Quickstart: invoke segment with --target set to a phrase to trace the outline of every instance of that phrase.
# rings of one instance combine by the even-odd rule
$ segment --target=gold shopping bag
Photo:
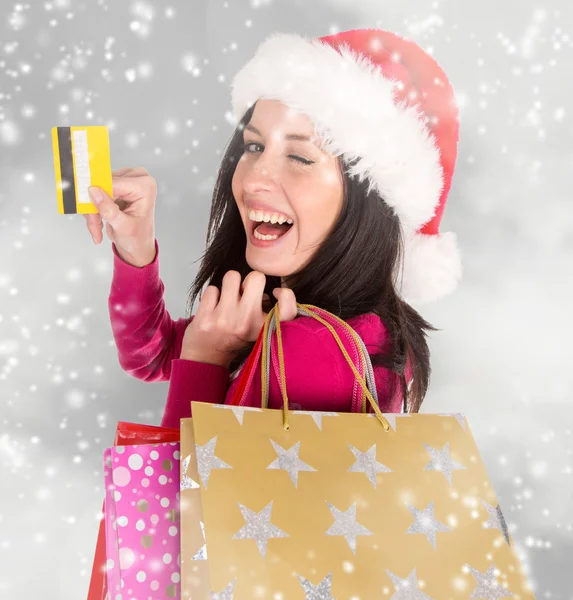
[[[193,433],[210,579],[211,598],[242,600],[261,598],[284,600],[370,599],[409,600],[486,600],[502,598],[534,599],[466,418],[461,415],[409,414],[382,414],[368,386],[368,369],[363,380],[348,357],[334,330],[323,320],[335,336],[375,413],[362,414],[320,413],[289,411],[279,322],[276,318],[283,410],[193,403]],[[269,332],[275,309],[266,321],[262,357],[263,407],[266,403]],[[298,305],[311,312],[313,307]]]
[[[209,576],[205,543],[199,482],[197,466],[192,418],[180,419],[180,449],[181,453],[180,470],[180,513],[181,535],[181,600],[211,600]]]

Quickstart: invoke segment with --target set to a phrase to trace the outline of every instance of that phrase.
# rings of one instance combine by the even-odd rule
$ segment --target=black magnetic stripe
[[[77,209],[76,194],[74,178],[74,164],[72,150],[71,131],[71,127],[58,127],[58,142],[62,185],[63,197],[63,204],[64,214],[73,214],[77,213]]]

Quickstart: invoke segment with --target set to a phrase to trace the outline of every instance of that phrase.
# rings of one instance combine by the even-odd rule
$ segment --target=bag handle
[[[264,327],[261,327],[256,343],[242,369],[238,377],[238,381],[232,398],[228,404],[240,406],[247,389],[251,384],[259,357],[262,351],[262,339],[264,332]],[[340,322],[342,326],[349,330],[361,359],[361,371],[364,367],[364,362],[366,362],[371,379],[374,381],[374,376],[372,371],[370,358],[362,340],[347,323],[335,315],[317,307],[313,307],[327,318],[329,317]],[[305,309],[300,305],[297,309],[297,313],[304,316],[313,316]],[[366,412],[366,399],[362,392],[362,412]],[[375,383],[369,388],[378,402]],[[270,364],[270,336],[269,338],[269,347],[267,351],[267,364]],[[275,315],[271,319],[270,329],[274,332],[275,326],[274,321]],[[267,369],[266,378],[267,390],[269,386],[269,369]],[[262,402],[265,409],[268,405],[268,398]],[[362,352],[360,352],[360,344],[362,347]],[[367,361],[363,360],[366,355]]]
[[[262,341],[263,346],[261,375],[262,379],[262,389],[263,399],[267,395],[266,381],[268,332],[271,320],[276,312],[276,326],[278,347],[281,393],[283,400],[283,426],[287,431],[290,427],[288,420],[288,399],[286,387],[284,359],[280,321],[278,302],[270,311],[265,320]],[[317,320],[327,327],[335,339],[345,358],[361,386],[377,417],[385,431],[389,431],[390,427],[389,423],[383,415],[367,387],[364,379],[358,372],[338,335],[331,324],[314,312],[314,310],[321,310],[312,305],[297,303],[297,308],[309,309],[309,316]],[[346,327],[351,327],[333,314],[332,315]]]
[[[366,381],[369,390],[376,403],[379,404],[377,394],[376,384],[370,357],[363,341],[359,335],[355,332],[351,326],[334,315],[322,309],[316,309],[327,321],[330,317],[339,321],[342,325],[350,334],[359,353],[361,376],[364,369],[365,373]],[[270,374],[270,355],[272,334],[276,327],[276,315],[272,315],[267,336],[266,363],[267,367],[265,371],[266,389],[266,393],[263,393],[263,408],[268,408]],[[298,306],[298,314],[303,316],[312,317],[313,315],[312,311]],[[361,412],[366,413],[367,409],[366,398],[363,392],[361,396],[362,403]]]
[[[246,362],[242,369],[242,373],[238,377],[238,383],[232,398],[229,404],[237,406],[240,405],[242,399],[249,381],[254,373],[254,365],[258,360],[258,356],[260,352],[263,332],[263,328],[261,328],[255,344]]]

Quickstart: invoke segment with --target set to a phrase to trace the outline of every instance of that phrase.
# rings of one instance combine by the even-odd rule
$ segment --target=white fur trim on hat
[[[429,235],[417,233],[407,240],[404,246],[404,254],[401,268],[396,277],[396,288],[401,297],[410,304],[421,304],[434,301],[454,291],[462,275],[462,265],[455,234],[449,232]]]
[[[341,46],[338,51],[326,43],[318,40],[307,40],[295,34],[274,34],[262,43],[253,57],[236,75],[232,87],[233,112],[238,121],[259,98],[276,99],[305,114],[312,120],[328,151],[336,156],[343,155],[352,165],[350,174],[369,181],[370,189],[375,188],[385,202],[394,209],[406,234],[416,231],[433,217],[443,186],[443,174],[439,152],[432,134],[426,126],[427,119],[416,107],[394,102],[394,89],[398,83],[384,77],[380,69],[365,56],[355,52],[347,46]]]

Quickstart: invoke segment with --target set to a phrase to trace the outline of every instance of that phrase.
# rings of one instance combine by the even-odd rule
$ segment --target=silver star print
[[[345,512],[338,509],[331,504],[327,502],[332,515],[335,520],[334,524],[326,531],[326,535],[337,536],[343,536],[354,554],[356,554],[356,538],[361,535],[364,536],[374,535],[367,528],[359,524],[356,519],[356,503],[353,503]]]
[[[268,539],[289,537],[287,534],[270,522],[273,500],[263,509],[257,513],[240,504],[239,506],[246,523],[233,537],[233,539],[254,539],[263,558],[267,555],[266,554]]]
[[[200,521],[200,525],[202,534],[203,544],[199,550],[193,555],[191,560],[207,560],[206,540],[205,535],[204,525],[203,521]]]
[[[204,487],[207,488],[208,481],[212,470],[213,469],[233,468],[232,467],[217,457],[216,457],[214,453],[217,440],[217,435],[208,442],[202,446],[196,445],[196,450],[199,476]]]
[[[180,486],[180,492],[188,489],[196,489],[200,487],[198,483],[188,476],[187,473],[190,461],[191,456],[189,454],[184,460],[182,464],[182,468],[183,472],[181,479]]]
[[[441,416],[454,417],[458,422],[465,432],[466,430],[466,420],[464,415],[460,413],[435,413],[439,416]]]
[[[491,517],[483,525],[483,527],[486,528],[498,529],[503,534],[506,541],[509,546],[511,545],[507,526],[499,504],[498,504],[496,508],[482,500],[481,501],[482,503]]]
[[[403,579],[397,576],[386,568],[386,572],[391,579],[395,589],[395,592],[389,600],[434,600],[418,589],[417,582],[416,569],[413,569],[407,578]]]
[[[217,404],[212,406],[215,408],[221,408],[232,411],[240,424],[240,425],[244,425],[243,424],[244,415],[245,411],[256,412],[262,412],[262,409],[253,407],[236,406],[232,405]]]
[[[449,447],[449,443],[448,441],[440,451],[426,444],[423,445],[433,458],[423,470],[438,471],[442,472],[452,486],[452,471],[466,469],[466,467],[451,460]]]
[[[470,570],[477,583],[469,599],[490,600],[498,600],[499,598],[510,597],[514,595],[513,593],[503,588],[496,582],[495,571],[495,566],[493,563],[484,574],[467,564],[467,566]]]
[[[296,489],[298,481],[298,473],[301,471],[317,471],[315,469],[301,460],[299,458],[300,441],[287,450],[272,440],[270,440],[276,453],[277,453],[278,458],[269,465],[266,469],[271,469],[286,470]]]
[[[233,600],[234,596],[234,590],[236,582],[236,579],[232,580],[224,589],[217,593],[212,591],[210,593],[211,600]]]
[[[331,573],[316,586],[302,576],[297,574],[299,580],[305,594],[305,600],[335,600],[331,593],[332,577],[332,573]]]
[[[376,443],[370,449],[365,452],[363,452],[349,444],[349,446],[356,459],[355,464],[350,467],[348,471],[351,472],[365,473],[375,489],[377,484],[376,473],[391,472],[393,470],[376,461]]]
[[[322,430],[322,417],[339,417],[338,413],[332,412],[310,411],[293,411],[294,413],[299,414],[308,415],[312,417],[317,426],[319,430]]]
[[[436,520],[433,514],[434,510],[433,501],[431,501],[423,512],[414,507],[407,505],[409,510],[415,518],[415,521],[406,532],[407,534],[418,533],[424,534],[428,540],[432,545],[435,550],[436,548],[436,532],[451,532],[450,528]]]

